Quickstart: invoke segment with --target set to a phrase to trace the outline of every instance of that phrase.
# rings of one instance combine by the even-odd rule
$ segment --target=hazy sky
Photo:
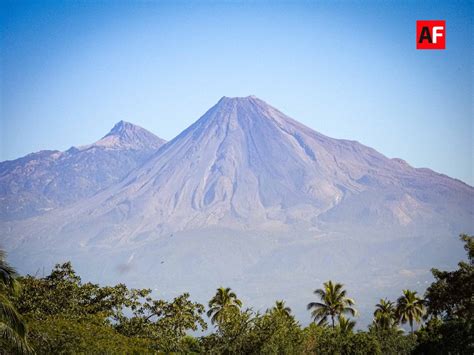
[[[317,131],[332,137],[357,140],[390,157],[400,157],[417,167],[428,167],[474,185],[473,160],[473,2],[372,1],[308,2],[201,2],[61,1],[9,2],[1,0],[1,63],[0,160],[11,159],[42,149],[66,149],[71,146],[91,143],[107,133],[116,122],[123,119],[140,125],[166,139],[171,139],[197,119],[223,96],[245,96],[253,94]],[[447,20],[446,51],[416,51],[415,46],[415,22],[424,19]]]

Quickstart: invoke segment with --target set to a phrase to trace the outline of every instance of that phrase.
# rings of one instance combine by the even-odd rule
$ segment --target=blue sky
[[[473,160],[473,2],[399,1],[253,2],[219,1],[208,2],[54,1],[1,1],[1,45],[0,160],[13,159],[40,149],[66,149],[71,146],[91,143],[107,133],[116,122],[123,119],[140,125],[166,139],[171,139],[197,119],[223,96],[245,96],[254,94],[306,125],[331,137],[357,140],[390,157],[401,157],[416,167],[428,167],[474,185]],[[447,22],[447,49],[443,51],[416,51],[415,46],[415,22],[423,19],[441,19]]]

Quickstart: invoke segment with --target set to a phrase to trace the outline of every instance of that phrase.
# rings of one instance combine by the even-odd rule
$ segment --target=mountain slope
[[[329,138],[295,121],[256,97],[223,98],[197,121],[118,182],[88,198],[70,206],[19,222],[0,223],[0,232],[13,260],[25,271],[70,258],[86,276],[98,281],[125,281],[134,286],[157,288],[165,297],[189,290],[200,302],[205,302],[216,286],[229,285],[256,307],[266,308],[276,299],[287,299],[299,316],[307,315],[304,306],[310,299],[312,290],[329,278],[346,283],[362,310],[370,308],[376,300],[370,297],[394,297],[403,288],[412,287],[420,290],[430,278],[429,268],[453,266],[464,253],[455,240],[460,232],[473,233],[474,188],[459,181],[426,169],[416,169],[399,159],[391,159],[357,142]],[[37,251],[47,246],[47,254]]]
[[[107,135],[93,144],[80,147],[73,147],[64,152],[56,151],[44,151],[30,154],[22,158],[0,163],[0,218],[4,220],[30,217],[52,209],[65,206],[82,198],[88,197],[118,181],[134,168],[142,163],[149,157],[165,142],[146,130],[127,122],[119,121]]]
[[[401,228],[409,231],[457,222],[459,228],[469,228],[472,214],[473,187],[426,169],[415,169],[399,159],[389,159],[372,149],[352,141],[331,139],[303,126],[255,97],[242,98],[223,98],[198,121],[162,148],[159,153],[116,185],[98,195],[96,199],[74,207],[73,219],[83,221],[83,225],[104,226],[119,229],[114,232],[114,239],[152,238],[163,234],[212,226],[246,229],[282,230],[295,227],[307,229],[324,230],[328,224],[349,225],[351,229],[355,227],[380,227],[394,231]],[[91,232],[90,238],[109,236]]]

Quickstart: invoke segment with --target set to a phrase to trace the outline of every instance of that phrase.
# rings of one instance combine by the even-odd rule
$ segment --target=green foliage
[[[425,295],[428,313],[431,317],[428,323],[417,332],[419,343],[415,353],[420,354],[442,354],[446,353],[455,354],[474,353],[474,299],[473,295],[474,275],[474,237],[463,234],[459,238],[465,243],[464,247],[468,255],[468,262],[461,261],[458,265],[458,269],[450,272],[431,269],[435,280],[427,290]]]
[[[202,343],[206,353],[221,354],[228,354],[232,353],[241,354],[295,354],[301,352],[302,338],[302,330],[292,315],[286,312],[281,312],[274,309],[269,310],[263,315],[253,313],[250,309],[237,312],[233,311],[229,312],[218,325],[216,333],[207,336],[202,339]]]
[[[319,324],[322,325],[327,322],[329,316],[331,320],[332,327],[335,327],[334,318],[344,314],[350,314],[355,317],[357,311],[352,307],[355,303],[353,299],[346,297],[347,291],[343,289],[343,285],[339,283],[333,283],[332,281],[328,281],[323,284],[323,289],[318,289],[313,292],[320,298],[320,302],[312,302],[307,305],[307,309],[312,311],[311,313],[314,321],[319,320]]]
[[[250,341],[250,335],[254,320],[252,310],[236,311],[233,308],[221,310],[221,315],[217,324],[218,326],[215,333],[202,339],[203,345],[206,350],[206,352],[218,354],[225,353],[249,353],[253,346]]]
[[[444,321],[438,318],[432,318],[427,324],[418,331],[416,333],[418,340],[418,345],[413,354],[470,354],[474,353],[474,335],[473,323],[459,319],[447,321]]]
[[[270,312],[268,312],[262,316],[256,318],[254,325],[254,334],[255,353],[272,354],[292,354],[299,353],[301,349],[303,337],[302,331],[299,325],[286,307],[279,309],[278,305]]]
[[[271,309],[266,311],[268,312],[283,315],[281,316],[291,317],[291,308],[290,308],[285,305],[285,301],[281,300],[275,302],[275,306]]]
[[[102,317],[90,315],[77,319],[73,319],[59,315],[55,315],[40,319],[33,319],[29,321],[30,330],[30,340],[38,354],[75,354],[79,353],[88,354],[99,354],[112,353],[133,354],[150,353],[151,345],[150,341],[146,339],[132,338],[121,335],[108,324],[103,321]]]
[[[466,251],[468,255],[468,259],[471,264],[471,266],[474,262],[474,236],[470,236],[466,234],[461,234],[459,237],[461,241],[462,241],[465,243],[464,248]]]
[[[351,354],[382,354],[381,346],[377,338],[372,334],[364,332],[353,333],[349,332],[345,333],[336,327],[337,328],[327,327],[322,327],[315,324],[312,324],[305,329],[304,353],[319,354],[336,354],[340,355]]]
[[[378,330],[389,330],[398,328],[398,316],[396,312],[396,309],[393,302],[386,299],[381,299],[377,305],[375,310],[374,315],[373,327]]]
[[[189,294],[184,294],[175,298],[172,302],[151,299],[149,289],[129,289],[123,284],[102,287],[96,284],[82,282],[69,262],[55,267],[50,275],[44,278],[26,277],[20,279],[23,291],[15,300],[17,307],[28,319],[32,332],[30,339],[37,352],[48,353],[59,351],[62,346],[56,347],[59,342],[64,348],[64,353],[84,352],[101,353],[110,345],[110,349],[130,349],[130,352],[141,351],[146,348],[148,352],[159,351],[179,351],[181,346],[189,347],[189,342],[182,341],[188,330],[205,329],[207,325],[201,316],[204,312],[204,306],[189,300]],[[132,313],[126,317],[125,313]]]
[[[123,315],[124,309],[128,308],[132,309],[140,305],[140,299],[150,294],[150,290],[129,290],[123,283],[112,287],[101,287],[97,284],[87,283],[83,284],[80,278],[73,269],[70,262],[56,265],[51,274],[44,278],[37,278],[29,276],[20,279],[23,291],[16,301],[18,309],[21,313],[30,315],[36,319],[57,315],[65,315],[71,318],[100,314],[105,318],[120,319]]]
[[[399,326],[399,315],[393,302],[382,298],[376,306],[373,323],[369,327],[369,332],[375,336],[378,340],[383,354],[392,355],[399,355],[410,354],[416,345],[416,336],[412,335],[405,336],[403,330]]]
[[[221,287],[217,289],[215,296],[209,301],[209,309],[207,314],[211,319],[211,324],[220,323],[225,321],[225,317],[233,313],[239,313],[242,303],[237,297],[235,293],[228,288]]]
[[[341,333],[345,334],[350,333],[352,333],[354,328],[356,324],[356,322],[352,320],[346,318],[342,315],[340,315],[338,319],[338,323],[337,327]]]
[[[452,272],[446,271],[441,271],[437,269],[431,269],[435,280],[427,290],[426,295],[427,305],[429,313],[435,316],[442,316],[446,319],[454,319],[458,318],[465,319],[474,319],[474,296],[472,298],[474,281],[474,236],[462,235],[459,238],[466,243],[464,247],[468,254],[468,262],[461,261],[458,265],[458,269]]]
[[[180,341],[179,347],[180,351],[181,352],[185,354],[199,354],[204,352],[204,350],[199,339],[188,335],[185,335]]]
[[[415,349],[417,342],[417,337],[411,334],[405,336],[403,331],[397,328],[386,329],[382,329],[374,327],[371,327],[369,332],[376,337],[380,345],[381,350],[383,355],[406,355],[410,354]]]
[[[26,339],[27,333],[27,328],[23,319],[11,301],[11,298],[19,294],[20,288],[16,279],[17,275],[14,269],[6,262],[4,252],[0,250],[0,350],[3,348],[20,353],[30,353],[32,351]]]
[[[402,324],[409,323],[412,334],[413,332],[413,324],[421,322],[422,317],[425,312],[425,301],[417,296],[417,292],[409,290],[403,290],[403,294],[397,301],[397,306],[396,313],[397,317]]]
[[[421,299],[414,291],[404,290],[396,304],[383,298],[376,306],[373,322],[368,332],[354,331],[355,321],[345,318],[344,314],[355,315],[354,301],[348,297],[343,285],[329,281],[314,292],[320,299],[307,305],[316,322],[302,329],[283,300],[279,301],[262,315],[249,309],[242,310],[242,303],[230,288],[219,288],[209,303],[208,316],[215,327],[214,333],[199,337],[190,336],[188,332],[206,330],[207,324],[203,318],[205,311],[204,306],[191,300],[186,292],[170,301],[153,299],[149,289],[128,289],[125,285],[105,286],[82,282],[70,263],[56,265],[49,276],[42,278],[27,276],[17,280],[13,269],[5,263],[0,252],[0,353],[25,353],[31,351],[26,339],[39,354],[95,354],[112,353],[135,354],[149,353],[214,354],[399,354],[457,354],[474,353],[473,323],[474,303],[472,288],[474,281],[474,236],[461,235],[470,261],[459,263],[459,268],[451,272],[432,269],[435,280],[426,292],[426,299]],[[413,323],[421,322],[426,309],[428,314],[423,319],[428,320],[417,332],[413,333]],[[399,322],[411,324],[412,332],[407,336],[399,327]],[[25,320],[30,330],[27,334]],[[328,319],[332,326],[328,327]]]
[[[207,325],[202,317],[204,310],[204,306],[198,303],[194,303],[189,300],[189,294],[186,293],[175,298],[170,302],[162,300],[153,300],[150,298],[146,298],[145,302],[139,306],[134,308],[132,317],[121,317],[118,324],[114,327],[122,334],[132,337],[139,337],[153,340],[155,343],[155,348],[167,352],[180,351],[190,346],[189,338],[183,344],[183,338],[185,337],[188,330],[196,331],[199,329],[207,330]]]

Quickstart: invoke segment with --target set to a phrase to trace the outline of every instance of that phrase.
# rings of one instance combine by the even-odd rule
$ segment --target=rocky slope
[[[127,122],[119,121],[107,135],[93,144],[80,147],[72,147],[65,152],[55,151],[40,151],[12,161],[7,161],[0,163],[0,219],[5,220],[30,217],[59,207],[63,207],[82,198],[88,197],[120,180],[133,169],[145,161],[165,142],[153,134],[142,128]]]

